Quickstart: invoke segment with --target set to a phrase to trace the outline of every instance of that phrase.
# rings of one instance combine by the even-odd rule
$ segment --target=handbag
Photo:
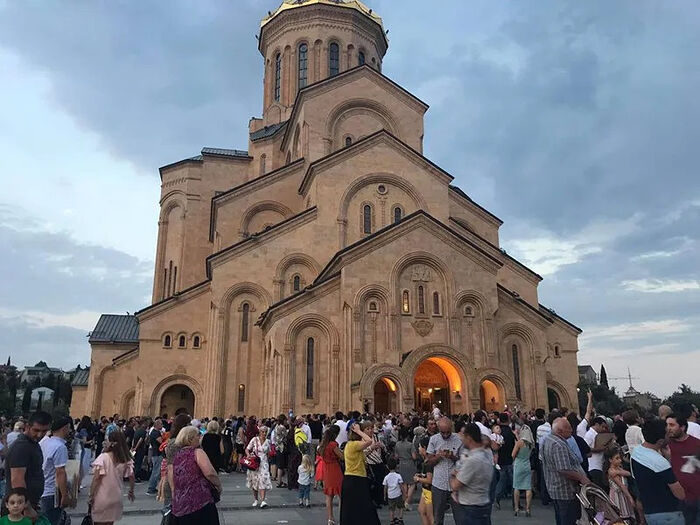
[[[240,465],[246,469],[254,471],[257,471],[260,465],[260,459],[256,456],[243,456],[240,460]]]
[[[81,522],[81,525],[93,525],[93,521],[91,515],[91,505],[89,505],[88,508],[86,516],[85,516]]]
[[[276,455],[276,446],[273,444],[271,444],[270,447],[269,456],[270,458],[274,458]]]

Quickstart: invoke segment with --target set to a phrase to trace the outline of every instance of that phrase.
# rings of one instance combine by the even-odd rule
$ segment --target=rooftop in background
[[[273,12],[269,12],[268,16],[264,17],[261,22],[261,29],[275,17],[285,11],[309,5],[320,4],[339,6],[356,10],[369,18],[383,28],[382,20],[380,16],[362,2],[358,0],[284,0],[282,4]]]
[[[102,314],[94,329],[89,335],[89,343],[107,343],[111,344],[124,343],[138,343],[139,339],[139,327],[137,318],[133,315]]]
[[[76,370],[75,374],[72,381],[72,386],[87,386],[88,384],[90,368],[86,367],[85,369]]]

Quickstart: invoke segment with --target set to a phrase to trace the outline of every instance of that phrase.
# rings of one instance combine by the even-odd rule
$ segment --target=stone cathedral
[[[538,302],[539,275],[507,254],[499,245],[500,220],[453,183],[453,176],[423,154],[424,117],[429,105],[385,75],[382,64],[389,42],[380,16],[358,0],[288,0],[261,20],[257,46],[264,59],[263,117],[250,119],[248,150],[203,147],[200,154],[160,167],[161,191],[152,304],[133,315],[103,315],[90,335],[91,363],[88,379],[74,386],[73,415],[150,415],[188,412],[196,417],[344,411],[353,409],[390,412],[438,405],[444,412],[457,413],[479,409],[577,407],[577,340],[580,329]]]

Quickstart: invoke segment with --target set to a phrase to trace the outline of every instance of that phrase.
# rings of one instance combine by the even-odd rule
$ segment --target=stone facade
[[[538,303],[537,287],[542,278],[499,248],[498,232],[501,221],[452,184],[453,177],[422,155],[426,104],[380,72],[388,45],[381,19],[359,1],[309,0],[285,3],[262,21],[258,42],[265,64],[263,117],[251,119],[248,151],[203,148],[202,154],[161,168],[162,190],[152,305],[136,313],[138,343],[117,335],[91,338],[92,356],[85,412],[91,415],[189,412],[200,417],[207,415],[301,413],[357,409],[390,411],[429,406],[433,401],[452,413],[508,406],[535,407],[556,403],[576,408],[578,328]]]

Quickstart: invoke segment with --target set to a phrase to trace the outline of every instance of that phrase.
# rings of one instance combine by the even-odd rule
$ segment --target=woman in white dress
[[[265,500],[266,491],[272,489],[272,485],[268,459],[270,448],[270,442],[267,438],[268,434],[268,428],[261,425],[258,435],[250,441],[246,449],[247,456],[255,456],[259,458],[259,466],[257,470],[248,470],[246,486],[252,490],[254,497],[253,507],[266,508],[267,504]]]

